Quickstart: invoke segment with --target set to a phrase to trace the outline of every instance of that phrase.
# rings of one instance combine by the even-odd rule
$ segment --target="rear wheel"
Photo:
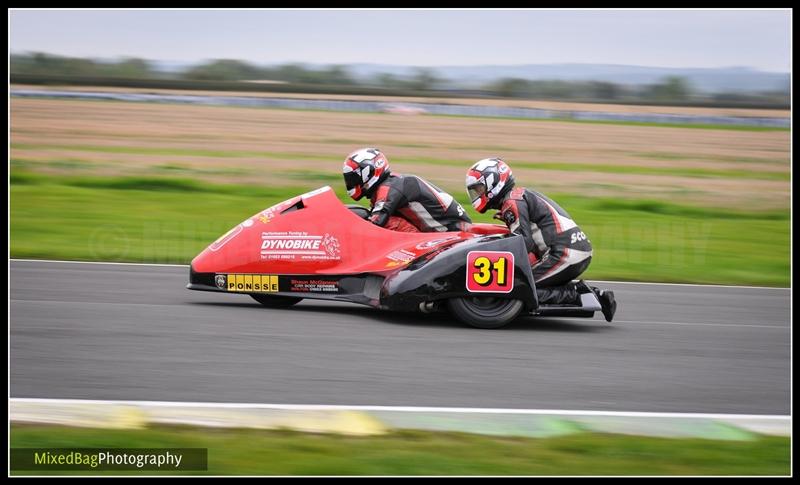
[[[251,294],[250,296],[265,307],[274,308],[287,308],[301,301],[302,298],[282,296],[259,294]]]
[[[481,297],[470,297],[449,299],[447,303],[450,310],[459,320],[473,327],[487,329],[494,329],[502,327],[514,320],[520,313],[524,306],[522,300],[497,298],[495,297],[485,296]]]

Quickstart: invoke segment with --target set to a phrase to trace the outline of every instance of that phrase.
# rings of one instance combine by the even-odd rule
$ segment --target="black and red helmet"
[[[388,160],[382,152],[376,148],[364,148],[351,153],[345,160],[343,166],[343,173],[346,187],[348,193],[354,200],[358,200],[365,196],[370,196],[374,188],[388,177],[390,172]]]
[[[488,158],[479,161],[469,168],[466,177],[466,186],[468,194],[473,206],[478,212],[483,213],[492,206],[498,206],[497,202],[509,191],[513,188],[515,181],[510,168],[504,161],[498,158]]]

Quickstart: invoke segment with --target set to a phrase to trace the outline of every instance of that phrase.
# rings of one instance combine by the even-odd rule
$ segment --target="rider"
[[[487,158],[477,162],[467,171],[466,188],[474,208],[482,214],[489,209],[500,210],[494,217],[504,221],[512,233],[523,237],[531,262],[539,302],[546,304],[580,304],[580,293],[594,292],[600,301],[605,319],[610,322],[617,310],[613,292],[590,287],[581,280],[577,283],[571,282],[588,268],[592,255],[592,247],[586,235],[560,206],[539,192],[521,187],[515,188],[515,180],[508,165],[500,158]]]
[[[349,195],[356,201],[367,195],[371,201],[371,213],[368,219],[375,224],[389,229],[408,232],[425,232],[464,231],[469,229],[471,221],[465,210],[453,197],[432,184],[419,177],[412,175],[402,175],[390,172],[388,158],[377,148],[364,148],[351,153],[343,163],[343,173],[346,187]]]

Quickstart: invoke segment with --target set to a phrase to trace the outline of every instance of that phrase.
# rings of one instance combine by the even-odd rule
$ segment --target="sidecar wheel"
[[[282,296],[258,294],[251,294],[250,296],[255,300],[264,306],[270,308],[287,308],[294,305],[302,300],[302,298]]]
[[[486,296],[481,297],[470,297],[449,299],[447,303],[450,310],[459,320],[475,328],[490,329],[501,328],[515,319],[525,306],[521,300],[513,299],[505,299]]]

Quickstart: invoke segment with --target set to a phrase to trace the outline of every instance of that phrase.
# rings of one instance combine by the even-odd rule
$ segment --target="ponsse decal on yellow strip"
[[[278,275],[239,274],[226,274],[225,290],[232,292],[279,292]]]

